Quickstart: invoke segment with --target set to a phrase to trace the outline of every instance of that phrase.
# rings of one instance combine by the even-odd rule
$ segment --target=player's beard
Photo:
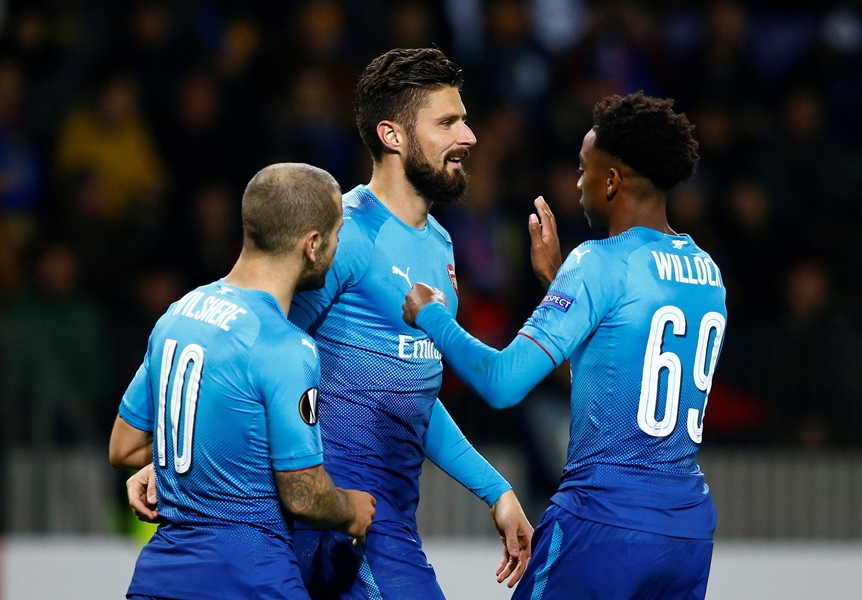
[[[430,202],[452,203],[462,200],[467,187],[468,177],[461,167],[450,173],[447,169],[448,162],[444,162],[443,168],[437,169],[422,155],[418,141],[414,136],[409,135],[410,142],[405,163],[405,176],[417,192],[424,198]],[[454,156],[464,159],[470,154],[465,149],[462,154],[453,152],[446,156],[446,160]]]
[[[334,253],[328,256],[328,244],[327,247],[321,247],[319,253],[320,258],[314,262],[308,262],[305,270],[297,282],[295,292],[318,290],[325,285],[326,276],[334,260]]]

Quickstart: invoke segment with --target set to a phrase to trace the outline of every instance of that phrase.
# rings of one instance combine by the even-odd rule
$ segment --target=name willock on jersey
[[[411,336],[402,334],[398,336],[398,357],[404,359],[421,359],[442,360],[442,355],[431,340],[427,338],[419,339],[415,339]]]
[[[723,287],[720,273],[714,262],[709,258],[703,258],[695,255],[690,261],[689,256],[662,252],[652,251],[660,280],[673,281],[688,284],[708,285],[715,287]]]

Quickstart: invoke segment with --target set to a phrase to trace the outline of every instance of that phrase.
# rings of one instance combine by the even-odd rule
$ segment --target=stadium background
[[[107,441],[120,396],[142,358],[149,329],[167,305],[189,288],[226,274],[240,246],[239,202],[244,184],[258,168],[275,161],[306,161],[333,172],[345,191],[369,178],[371,164],[352,123],[351,94],[360,68],[387,48],[437,45],[465,70],[463,96],[478,143],[466,165],[471,181],[465,204],[433,208],[455,240],[462,324],[496,347],[508,341],[542,296],[531,270],[526,224],[534,196],[543,194],[556,213],[565,253],[591,235],[577,203],[577,153],[597,98],[637,90],[674,99],[696,124],[702,159],[697,177],[673,192],[669,207],[671,226],[694,237],[720,264],[728,292],[729,329],[709,405],[702,463],[720,508],[719,541],[860,541],[862,529],[862,161],[862,2],[756,2],[528,0],[199,1],[15,0],[0,3],[0,463],[0,531],[10,541],[33,535],[127,536],[136,528],[124,505],[123,473],[111,471],[106,458]],[[440,395],[468,437],[509,475],[536,522],[558,478],[566,432],[568,375],[561,368],[517,409],[492,412],[449,374]],[[494,536],[483,508],[431,467],[423,477],[422,532],[436,539]]]

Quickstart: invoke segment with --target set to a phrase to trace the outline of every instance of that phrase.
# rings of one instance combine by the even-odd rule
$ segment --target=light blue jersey
[[[290,527],[283,513],[272,472],[310,468],[322,464],[322,443],[317,422],[317,401],[320,373],[316,344],[310,337],[290,323],[275,299],[266,292],[238,288],[219,281],[188,293],[160,318],[151,334],[145,359],[123,398],[119,412],[124,421],[141,430],[153,432],[153,458],[158,489],[158,512],[165,522],[142,551],[129,592],[134,594],[186,598],[260,597],[267,598],[305,597],[292,549]]]
[[[718,267],[687,235],[670,235],[637,226],[609,239],[586,242],[569,254],[543,300],[513,342],[502,352],[487,347],[465,333],[436,302],[428,305],[417,315],[417,326],[430,334],[461,379],[493,405],[501,408],[516,403],[558,365],[569,358],[572,371],[570,444],[561,484],[552,501],[582,519],[635,530],[685,538],[712,539],[716,512],[695,456],[702,440],[704,412],[725,330],[725,290]]]
[[[452,246],[449,235],[431,215],[422,230],[407,226],[395,216],[362,185],[343,196],[344,218],[336,257],[322,289],[295,296],[289,319],[313,334],[317,342],[324,376],[321,385],[321,430],[326,450],[327,469],[338,486],[369,491],[377,498],[375,522],[389,519],[413,522],[419,492],[418,479],[425,456],[424,439],[442,379],[441,356],[426,335],[406,325],[400,317],[403,298],[414,282],[425,281],[446,292],[449,313],[454,316],[458,307]]]
[[[717,265],[687,235],[673,236],[639,227],[605,240],[585,242],[569,255],[542,302],[521,331],[548,352],[557,364],[568,357],[572,369],[571,436],[561,486],[552,501],[584,519],[677,537],[711,538],[715,525],[714,508],[695,458],[702,439],[704,413],[726,324],[725,289]]]
[[[343,533],[296,527],[296,550],[306,585],[314,598],[368,599],[381,597],[435,599],[443,598],[434,572],[422,551],[415,518],[422,465],[426,456],[491,506],[510,486],[469,444],[437,397],[442,381],[442,357],[426,335],[406,325],[400,314],[405,295],[415,281],[425,281],[446,292],[448,304],[443,310],[454,319],[458,302],[452,246],[448,233],[430,215],[424,228],[409,227],[392,214],[363,184],[343,196],[343,221],[338,248],[323,289],[296,295],[290,313],[291,320],[314,335],[320,352],[322,374],[320,408],[320,424],[326,455],[326,467],[337,486],[367,491],[377,499],[376,514],[365,544],[355,548]]]

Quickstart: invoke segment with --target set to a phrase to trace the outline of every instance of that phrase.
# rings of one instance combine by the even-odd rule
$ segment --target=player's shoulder
[[[366,185],[362,184],[357,186],[342,196],[342,203],[344,223],[341,232],[341,240],[356,238],[374,241],[385,223],[398,218],[376,198]],[[451,238],[448,232],[432,215],[428,215],[428,226],[432,232],[451,244]]]
[[[626,262],[631,255],[647,249],[664,246],[678,248],[685,246],[696,247],[690,237],[686,235],[671,235],[652,229],[644,227],[633,227],[617,235],[602,239],[585,241],[571,253],[576,257],[581,256],[589,252],[602,261],[608,263]]]
[[[682,256],[698,257],[702,260],[709,260],[713,265],[715,264],[708,252],[699,247],[693,238],[689,235],[684,233],[678,234],[677,233],[669,234],[664,233],[653,230],[645,230],[641,246],[647,254],[651,254],[656,253],[666,255],[672,254]]]
[[[307,363],[318,363],[317,345],[313,338],[305,331],[288,320],[282,312],[279,319],[277,315],[262,321],[257,343],[257,352],[265,356],[270,360],[278,362],[284,359],[301,360]]]
[[[342,207],[344,216],[359,217],[370,213],[376,210],[379,203],[372,193],[368,189],[366,185],[360,184],[342,195]]]
[[[566,258],[562,268],[569,271],[580,270],[602,272],[607,273],[607,271],[623,265],[628,250],[616,237],[596,240],[588,240],[575,247]]]
[[[432,231],[441,237],[446,243],[451,244],[452,242],[450,235],[446,229],[439,222],[436,218],[429,214],[427,219],[428,221],[428,225]]]
[[[177,321],[182,323],[189,322],[203,322],[211,325],[215,324],[226,331],[230,329],[229,325],[240,315],[249,312],[248,307],[238,293],[239,289],[226,284],[221,279],[211,283],[199,286],[189,291],[169,306],[157,323],[162,325]]]
[[[271,401],[279,396],[276,390],[294,390],[299,394],[310,387],[319,385],[320,367],[317,344],[309,334],[289,322],[279,332],[263,329],[251,352],[248,365],[249,379],[254,389],[258,390],[264,403],[268,405]]]
[[[359,185],[342,196],[343,222],[339,235],[339,247],[350,248],[351,253],[366,251],[373,246],[381,227],[392,216],[364,185]]]
[[[659,243],[663,243],[674,237],[654,229],[638,226],[629,229],[617,235],[601,240],[594,241],[598,244],[604,245],[609,253],[616,253],[624,255],[630,254],[646,246]]]
[[[698,245],[694,239],[689,234],[680,234],[671,241],[671,245],[678,250],[683,250],[693,255],[710,260],[714,265],[715,263],[710,254]]]
[[[613,281],[624,282],[627,277],[632,256],[663,236],[660,232],[640,227],[636,227],[614,236],[602,239],[588,240],[573,249],[564,262],[558,275],[578,274],[582,279],[599,281],[606,285]]]
[[[312,336],[302,329],[292,323],[288,322],[287,327],[278,341],[290,354],[307,362],[318,362],[318,352],[317,345]]]
[[[359,228],[371,231],[378,229],[391,215],[382,204],[366,186],[361,184],[357,186],[342,196],[342,207],[344,222],[344,226],[350,225],[355,228]]]

